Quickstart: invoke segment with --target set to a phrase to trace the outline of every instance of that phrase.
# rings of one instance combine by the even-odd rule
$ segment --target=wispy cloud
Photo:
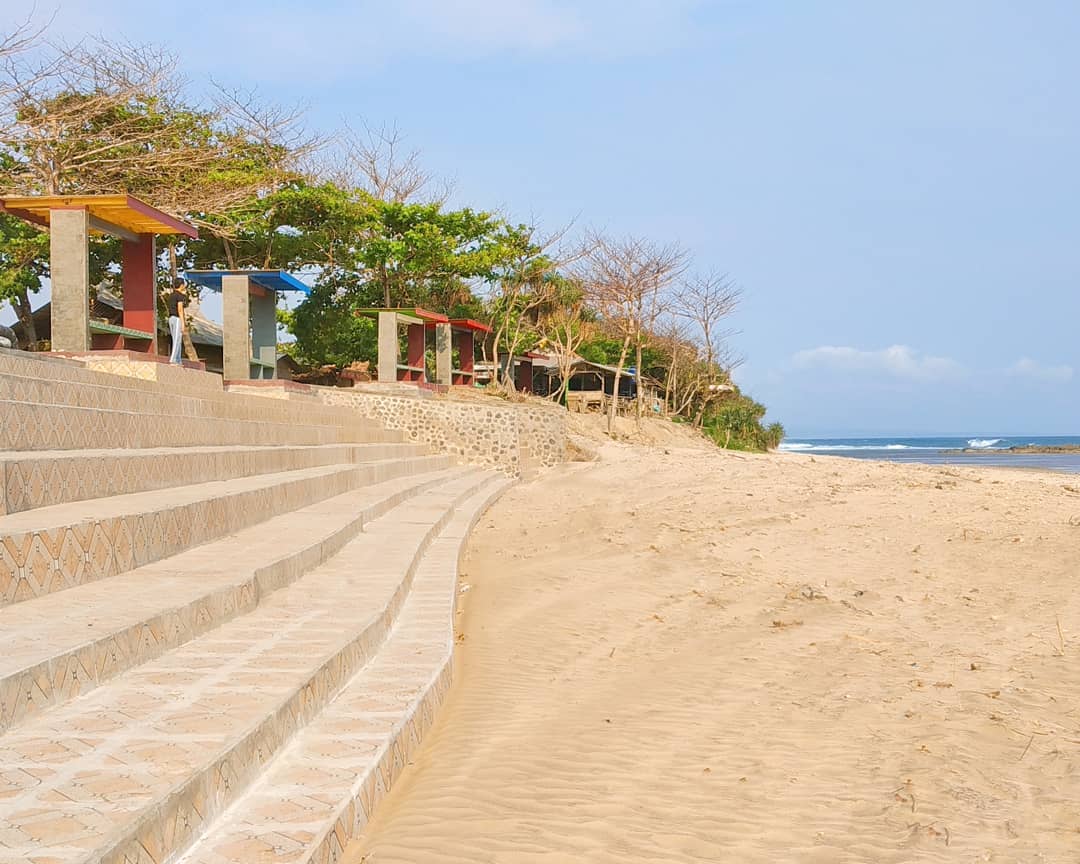
[[[857,373],[884,374],[898,379],[921,380],[958,376],[964,369],[952,358],[925,354],[905,345],[895,345],[878,350],[864,350],[848,346],[822,346],[797,352],[791,360],[796,368],[809,369],[827,369]]]
[[[67,0],[52,27],[54,34],[74,38],[105,31],[137,40],[160,40],[162,26],[171,34],[170,41],[184,46],[184,57],[218,70],[257,72],[260,80],[314,79],[326,81],[357,70],[432,58],[445,62],[471,63],[479,59],[502,58],[543,59],[581,57],[606,59],[656,53],[671,49],[691,29],[693,13],[705,0],[399,0],[390,3],[371,0],[334,0],[308,4],[301,10],[295,4],[240,1],[217,6],[212,26],[181,8],[164,11],[161,20],[146,18],[136,0],[106,0],[115,26],[104,27],[100,3],[89,0]],[[31,0],[14,0],[17,12],[36,9]]]
[[[1070,365],[1044,365],[1028,357],[1024,357],[1019,360],[1008,370],[1011,375],[1025,378],[1054,383],[1067,383],[1072,379],[1074,370]]]

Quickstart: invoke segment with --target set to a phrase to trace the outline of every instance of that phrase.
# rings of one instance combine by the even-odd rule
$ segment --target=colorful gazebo
[[[298,291],[310,296],[310,288],[294,276],[279,270],[188,270],[183,277],[192,283],[222,293],[223,377],[227,380],[272,379],[276,377],[277,341],[276,293]]]
[[[49,228],[50,235],[50,267],[52,291],[52,350],[82,354],[91,349],[124,349],[157,354],[156,297],[155,275],[157,256],[154,235],[180,235],[197,239],[197,229],[129,195],[90,195],[82,196],[0,197],[0,210],[29,222]],[[124,303],[123,326],[91,321],[89,301],[90,286],[88,241],[91,233],[112,235],[122,239],[122,283]]]
[[[378,326],[378,359],[377,374],[379,382],[391,382],[400,381],[421,384],[427,383],[425,356],[426,348],[425,332],[429,328],[449,323],[447,316],[417,307],[403,308],[366,308],[356,310],[355,314],[360,317],[376,318]],[[399,333],[403,326],[406,331],[406,358],[403,364],[400,356]]]
[[[475,344],[476,334],[485,334],[493,332],[491,327],[471,319],[451,319],[446,324],[436,325],[436,353],[437,381],[441,384],[472,386],[475,382]],[[453,349],[458,349],[460,368],[452,369]]]
[[[378,381],[383,382],[410,382],[420,384],[428,383],[425,358],[426,348],[426,332],[433,331],[435,335],[435,384],[443,386],[458,385],[471,386],[474,382],[475,333],[491,333],[491,327],[470,319],[451,319],[446,315],[416,307],[404,308],[366,308],[355,311],[358,316],[375,318],[378,322]],[[402,326],[406,331],[406,361],[401,363],[399,335]],[[459,353],[460,369],[453,369],[453,352],[456,347]]]

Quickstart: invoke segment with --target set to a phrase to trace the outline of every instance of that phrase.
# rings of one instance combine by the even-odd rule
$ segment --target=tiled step
[[[175,487],[163,492],[143,492],[57,505],[0,517],[0,606],[24,601],[131,570],[258,523],[272,517],[354,489],[378,477],[377,467],[351,464],[327,466]]]
[[[339,426],[260,420],[243,421],[234,419],[190,418],[174,415],[116,411],[0,400],[0,450],[91,449],[114,447],[120,442],[129,447],[140,449],[168,446],[206,446],[244,444],[256,446],[293,444],[300,445],[402,441],[403,435],[360,420]]]
[[[46,506],[101,497],[167,488],[180,484],[206,482],[317,466],[421,455],[425,450],[416,444],[389,443],[382,444],[258,447],[236,445],[220,447],[204,447],[0,452],[0,516]]]
[[[332,557],[368,523],[439,484],[455,479],[467,469],[449,469],[449,457],[428,457],[422,460],[400,460],[377,467],[385,476],[373,484],[282,515],[209,544],[109,579],[0,609],[0,732],[49,707],[69,700],[252,609],[276,591]]]
[[[333,696],[377,651],[407,595],[419,558],[453,513],[455,507],[492,480],[488,473],[473,471],[423,496],[428,506],[420,513],[407,504],[381,518],[404,528],[359,535],[329,561],[278,592],[253,611],[7,733],[0,740],[0,862],[40,861],[115,864],[122,862],[166,862],[186,847],[233,801],[298,730],[314,719]]]
[[[192,374],[192,370],[169,370],[175,372],[169,381],[159,381],[154,377],[140,378],[111,374],[101,369],[88,368],[83,361],[43,352],[28,352],[0,349],[0,372],[37,378],[91,384],[99,384],[116,379],[123,379],[123,386],[150,391],[160,391],[163,383],[171,387],[181,387],[186,391],[207,393],[222,392],[220,376],[198,373]]]
[[[315,720],[302,729],[252,786],[178,859],[177,864],[298,864],[339,861],[347,844],[361,832],[381,799],[391,787],[426,734],[451,682],[454,612],[459,558],[473,523],[511,481],[502,480],[467,499],[439,537],[430,545],[415,575],[413,586],[393,632],[378,653],[342,690]]]
[[[0,367],[0,399],[14,402],[166,415],[193,418],[294,422],[300,420],[309,425],[316,422],[332,426],[351,425],[357,421],[354,414],[315,403],[305,406],[282,399],[268,400],[243,394],[205,393],[184,396],[159,385],[150,389],[135,389],[123,384],[130,380],[119,376],[102,375],[103,380],[89,383],[37,378],[4,372]]]

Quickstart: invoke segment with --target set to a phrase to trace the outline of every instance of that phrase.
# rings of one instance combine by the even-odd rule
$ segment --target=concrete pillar
[[[249,380],[251,376],[250,311],[249,278],[244,275],[227,275],[222,277],[223,323],[223,375],[226,380]]]
[[[273,368],[257,367],[256,377],[270,379],[275,378],[276,358],[277,349],[276,344],[277,330],[274,292],[263,289],[258,286],[253,286],[250,298],[252,345],[252,356],[265,363],[273,364]]]
[[[89,214],[85,208],[50,210],[50,266],[52,299],[51,304],[51,333],[52,349],[56,351],[85,352],[90,349],[89,318],[89,262],[88,258]]]
[[[451,327],[450,323],[436,323],[435,330],[436,374],[435,380],[438,385],[452,385],[452,355],[453,349]]]
[[[398,353],[399,347],[398,336],[397,313],[390,311],[378,312],[378,381],[383,382],[397,382]]]
[[[125,337],[124,344],[126,348],[157,354],[156,276],[156,246],[154,235],[144,234],[136,241],[122,240],[122,278],[124,308],[123,323],[125,327],[153,334],[149,341]]]

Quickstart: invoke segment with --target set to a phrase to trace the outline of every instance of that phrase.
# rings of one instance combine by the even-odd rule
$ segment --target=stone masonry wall
[[[564,461],[566,444],[566,413],[560,406],[513,403],[460,401],[444,397],[416,398],[378,394],[350,389],[316,388],[325,404],[349,406],[364,416],[376,419],[388,429],[405,431],[410,441],[427,444],[437,451],[458,456],[468,463],[496,469],[514,477],[526,476],[539,467],[549,467]]]

